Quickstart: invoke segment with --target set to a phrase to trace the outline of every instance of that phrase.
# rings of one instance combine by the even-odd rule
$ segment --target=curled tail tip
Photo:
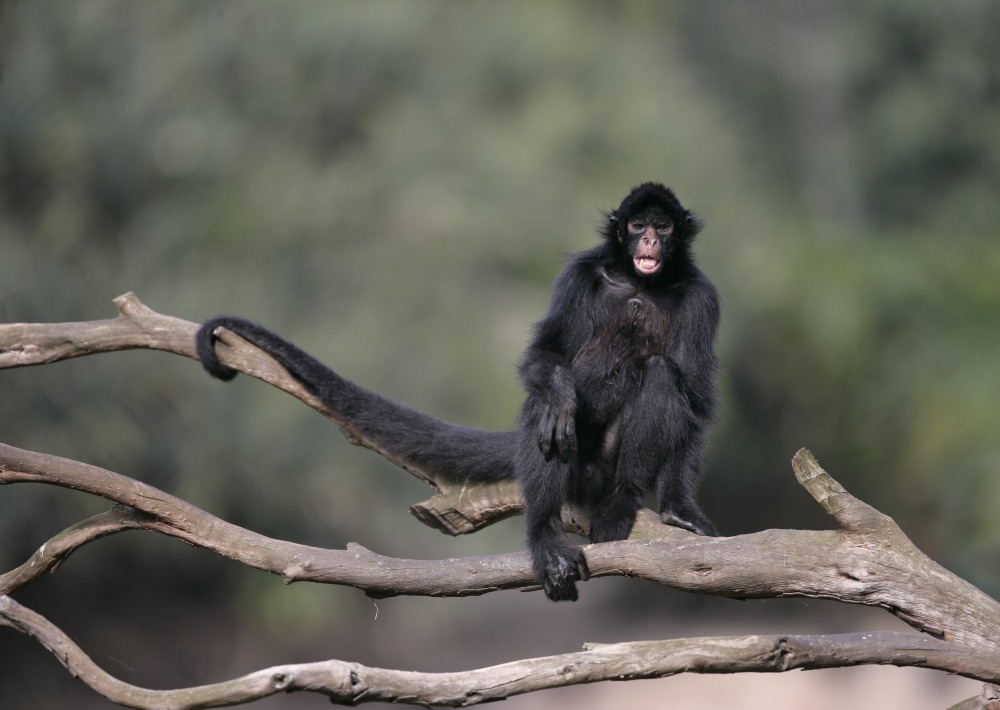
[[[204,369],[213,377],[222,381],[230,381],[234,379],[239,372],[223,365],[216,359],[214,363],[202,362]]]
[[[214,333],[215,329],[224,323],[225,318],[214,318],[204,323],[199,329],[195,337],[196,350],[198,357],[204,368],[211,376],[223,381],[229,381],[235,378],[239,372],[222,364],[215,350],[215,343],[216,337]]]

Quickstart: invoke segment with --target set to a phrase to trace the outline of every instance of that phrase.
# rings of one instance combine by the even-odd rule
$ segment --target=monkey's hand
[[[545,393],[541,412],[538,420],[537,437],[539,449],[547,461],[556,456],[564,463],[572,460],[575,456],[577,448],[577,440],[575,423],[577,404],[575,387],[566,368],[558,368],[553,372],[550,390]]]
[[[542,412],[537,431],[539,448],[546,460],[551,460],[553,456],[557,456],[561,462],[568,462],[575,456],[577,445],[575,422],[576,403],[572,401],[547,406]]]

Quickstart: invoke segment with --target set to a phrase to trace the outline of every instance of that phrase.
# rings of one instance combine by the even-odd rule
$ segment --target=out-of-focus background
[[[155,2],[4,2],[0,27],[0,320],[11,323],[113,318],[112,297],[130,290],[159,312],[197,321],[226,312],[267,323],[361,384],[444,418],[486,428],[511,427],[521,398],[515,365],[566,255],[594,244],[601,213],[642,180],[663,181],[708,222],[696,252],[723,298],[723,406],[703,485],[703,505],[726,535],[765,529],[832,526],[793,479],[788,459],[805,445],[849,490],[894,517],[925,552],[995,596],[1000,592],[1000,239],[1000,4],[987,0],[952,2],[529,2]],[[272,664],[336,658],[415,670],[452,670],[577,649],[581,643],[724,633],[845,631],[902,626],[882,612],[804,600],[738,602],[687,595],[629,579],[585,583],[578,604],[552,606],[539,595],[509,592],[462,600],[393,599],[373,602],[350,588],[294,585],[152,534],[124,534],[85,547],[52,576],[16,596],[66,629],[104,668],[134,683],[168,688],[216,681]],[[208,379],[196,362],[137,350],[0,373],[0,441],[107,467],[182,497],[225,519],[273,536],[335,548],[353,540],[389,556],[438,558],[522,549],[520,519],[456,540],[423,527],[405,512],[430,491],[374,454],[348,445],[333,425],[296,401],[246,376],[227,386]],[[797,708],[876,707],[937,708],[978,693],[978,685],[932,672],[869,668],[795,675],[679,678],[554,691],[508,701],[507,707]],[[108,506],[88,496],[26,484],[0,489],[0,568],[9,570],[60,529]],[[30,639],[0,630],[0,708],[109,708]],[[260,708],[323,707],[319,696],[286,696],[262,702]]]

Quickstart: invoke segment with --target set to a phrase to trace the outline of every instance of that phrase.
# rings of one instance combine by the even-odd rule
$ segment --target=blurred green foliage
[[[661,179],[709,224],[696,248],[723,295],[724,408],[703,487],[705,506],[724,532],[830,524],[794,482],[787,460],[804,445],[849,489],[894,517],[928,552],[996,595],[1000,590],[1000,439],[1000,246],[995,225],[1000,223],[1000,6],[990,0],[805,3],[504,2],[151,2],[35,0],[6,6],[0,36],[0,320],[67,321],[113,317],[112,297],[131,289],[155,310],[197,321],[229,311],[267,323],[359,383],[448,419],[493,429],[512,425],[521,398],[514,367],[564,255],[593,244],[601,214],[637,182]],[[228,387],[209,380],[194,363],[158,353],[129,352],[3,373],[2,442],[99,464],[163,488],[227,519],[266,533],[332,547],[351,539],[393,555],[458,555],[521,546],[518,524],[452,542],[406,518],[404,510],[428,491],[372,454],[350,447],[329,423],[284,395],[243,377]],[[69,493],[10,488],[0,494],[0,562],[7,569],[53,533],[103,505]],[[189,551],[173,545],[151,560],[123,544],[127,568],[163,580],[194,573]],[[234,572],[230,582],[282,624],[280,605],[309,603]]]

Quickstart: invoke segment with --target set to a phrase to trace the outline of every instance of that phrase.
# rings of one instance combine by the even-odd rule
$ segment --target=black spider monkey
[[[220,362],[214,350],[215,330],[221,325],[270,354],[332,410],[378,444],[401,458],[446,474],[456,480],[496,480],[517,477],[524,493],[527,536],[534,569],[549,599],[577,600],[576,581],[590,577],[583,551],[564,532],[559,511],[568,499],[591,509],[590,540],[596,543],[627,538],[645,494],[656,487],[662,521],[705,536],[719,534],[694,501],[706,430],[716,406],[714,339],[720,317],[716,288],[695,265],[689,246],[702,226],[666,186],[647,182],[632,190],[619,207],[606,216],[602,244],[573,256],[555,283],[548,313],[539,323],[518,370],[527,394],[516,431],[488,432],[449,424],[384,398],[345,379],[297,347],[260,326],[240,318],[218,317],[203,324],[196,337],[197,353],[209,374],[226,381],[237,373]]]
[[[716,400],[714,374],[718,366],[712,347],[719,319],[717,290],[694,264],[689,245],[702,226],[666,186],[648,182],[633,189],[617,209],[607,216],[603,244],[574,256],[556,282],[549,311],[539,323],[519,370],[527,395],[521,414],[516,469],[525,494],[527,534],[534,566],[550,600],[576,600],[575,581],[589,576],[584,555],[563,530],[559,513],[564,499],[580,500],[591,506],[591,542],[603,542],[627,538],[645,494],[656,485],[662,521],[705,535],[718,534],[695,503],[694,492],[700,472],[705,428],[712,418]]]

